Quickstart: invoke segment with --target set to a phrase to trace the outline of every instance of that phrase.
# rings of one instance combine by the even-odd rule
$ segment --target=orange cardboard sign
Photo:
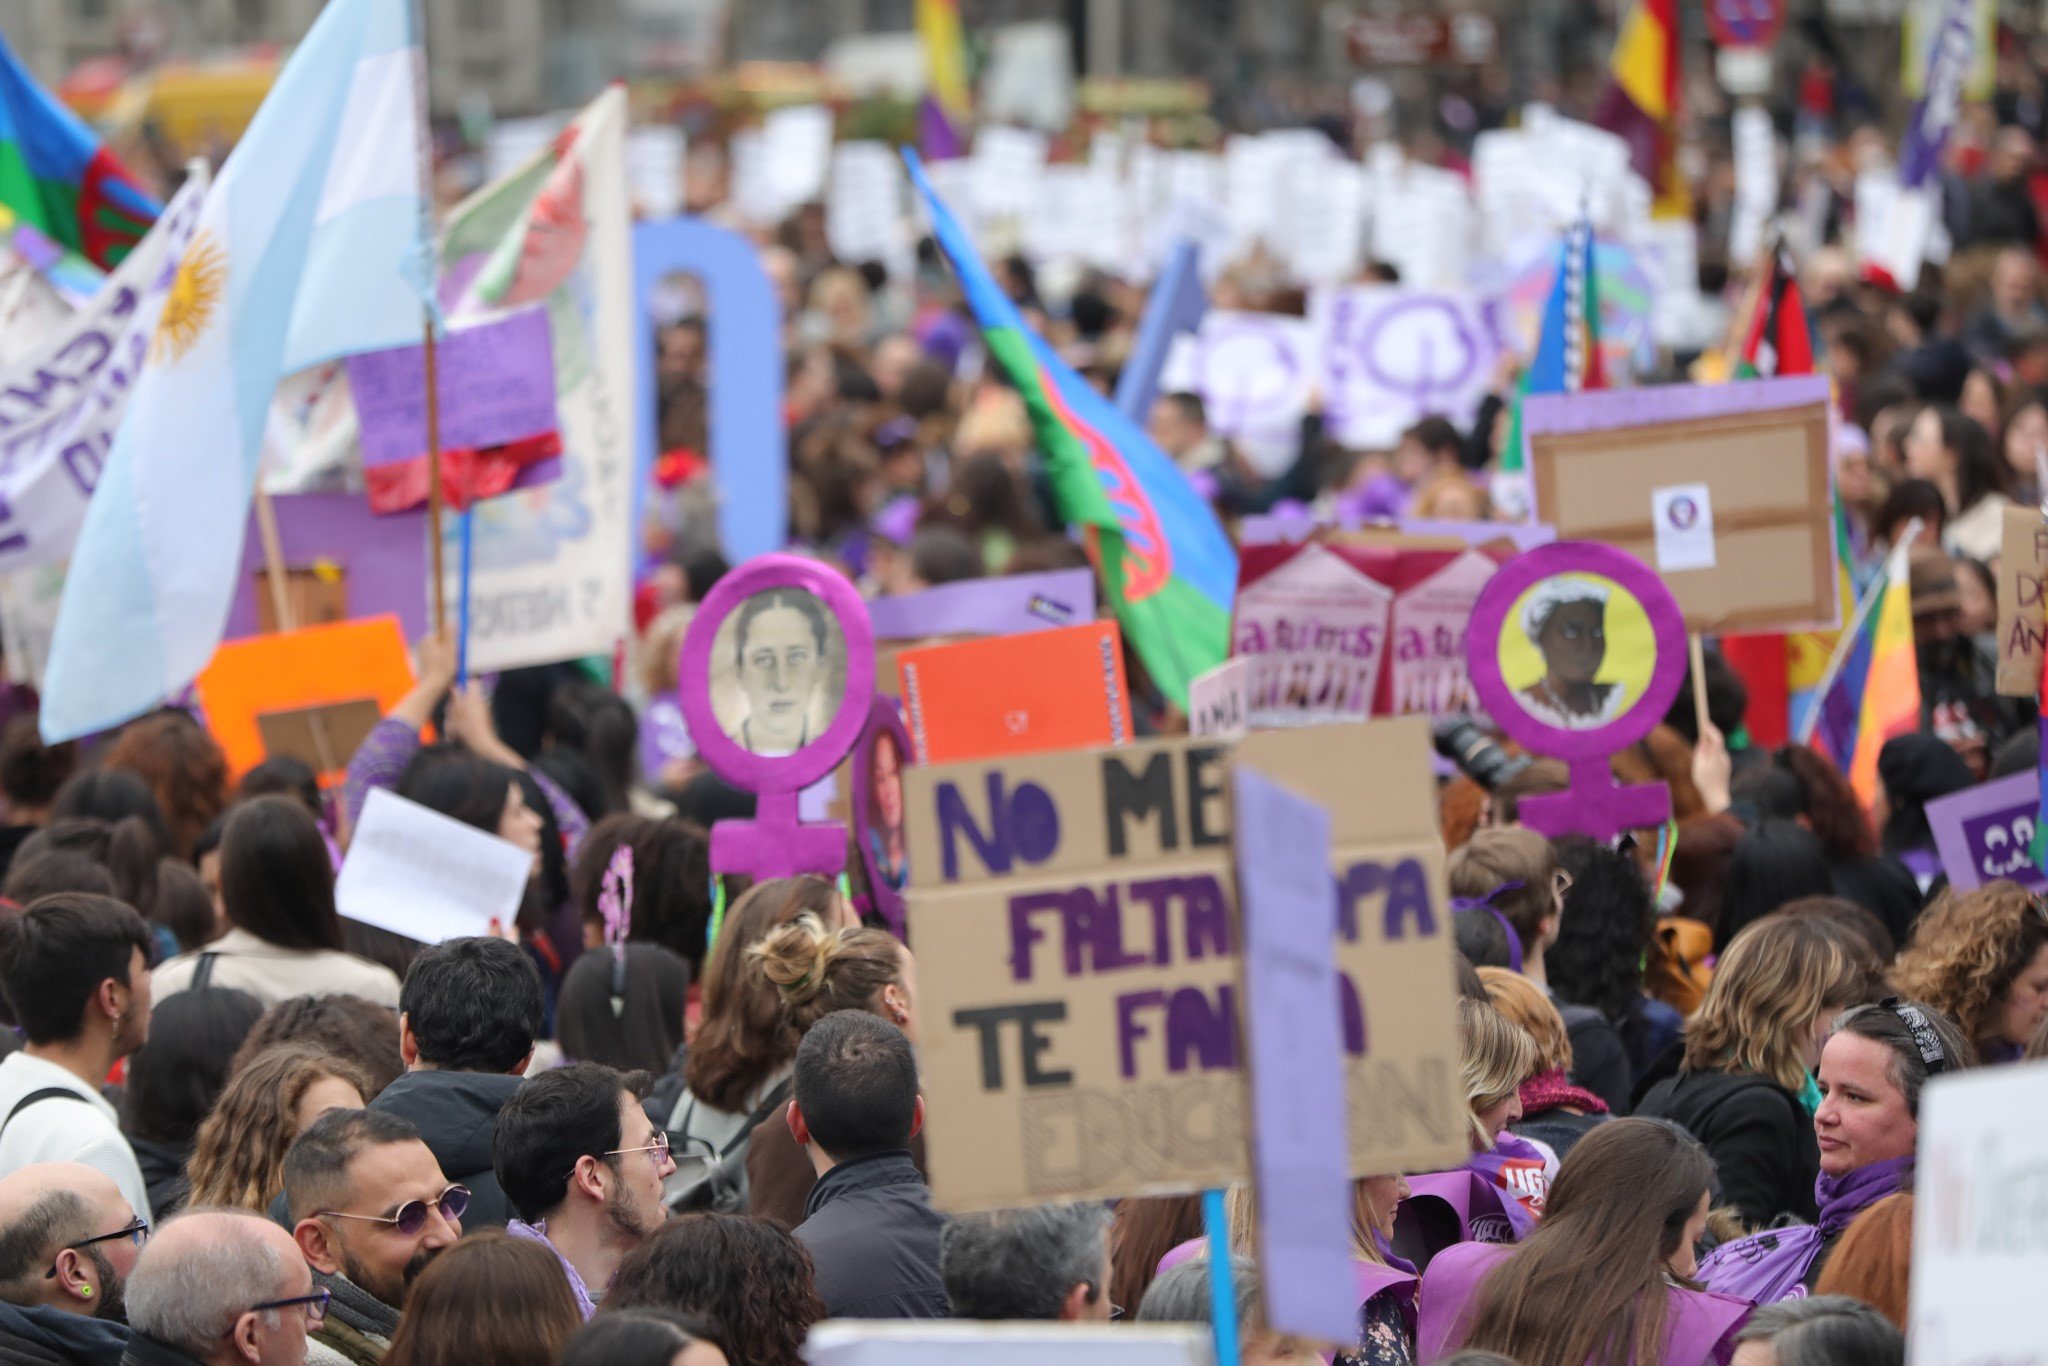
[[[197,694],[210,728],[225,752],[232,775],[237,778],[269,756],[261,718],[271,717],[274,731],[278,715],[373,699],[380,714],[388,713],[413,686],[414,678],[397,616],[386,616],[245,638],[223,644],[196,682]],[[321,775],[324,783],[340,777],[355,748],[338,738],[332,747],[334,768]]]
[[[897,659],[907,724],[921,764],[950,763],[1014,755],[1122,745],[1131,738],[1130,711],[1119,629],[1114,621],[1098,621],[1060,629],[980,639],[904,651]]]

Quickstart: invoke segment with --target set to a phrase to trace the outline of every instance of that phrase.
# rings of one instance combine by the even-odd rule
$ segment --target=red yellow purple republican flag
[[[1632,165],[1652,187],[1654,216],[1662,218],[1687,216],[1691,211],[1690,191],[1677,162],[1677,131],[1680,117],[1681,59],[1677,0],[1633,0],[1621,27],[1611,61],[1609,85],[1595,115],[1595,123],[1628,141]]]

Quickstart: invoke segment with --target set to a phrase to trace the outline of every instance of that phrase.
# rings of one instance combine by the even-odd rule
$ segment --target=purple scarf
[[[1503,1133],[1492,1150],[1473,1154],[1464,1166],[1503,1193],[1502,1207],[1510,1222],[1515,1243],[1523,1240],[1534,1230],[1546,1199],[1549,1183],[1546,1158],[1542,1150],[1513,1134]]]
[[[1908,1186],[1913,1178],[1914,1157],[1910,1155],[1866,1165],[1838,1177],[1823,1174],[1816,1183],[1816,1195],[1819,1207],[1818,1226],[1824,1239],[1837,1238],[1856,1216],[1880,1200]]]

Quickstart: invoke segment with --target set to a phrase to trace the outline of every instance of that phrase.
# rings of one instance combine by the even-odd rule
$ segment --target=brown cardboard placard
[[[914,882],[909,913],[920,961],[921,1061],[931,1105],[926,1129],[935,1204],[971,1210],[1222,1186],[1249,1175],[1248,1126],[1235,1011],[1237,964],[1226,768],[1233,754],[1333,810],[1332,852],[1342,923],[1335,950],[1358,1007],[1346,1035],[1361,1048],[1347,1057],[1353,1175],[1428,1169],[1460,1159],[1468,1134],[1458,1077],[1451,942],[1426,721],[1406,718],[1254,735],[1234,745],[1184,739],[905,771]]]
[[[291,757],[307,764],[317,776],[341,772],[383,715],[376,698],[364,697],[282,711],[257,713],[255,720],[267,758]]]
[[[1998,660],[1996,690],[2000,695],[2033,699],[2040,695],[2045,651],[2048,646],[2048,575],[2048,521],[2036,507],[2012,506],[2003,511],[2001,553],[1996,568],[1998,621],[1997,634]]]
[[[1525,411],[1537,517],[1556,528],[1559,539],[1594,541],[1620,548],[1658,571],[1679,603],[1688,632],[1705,633],[1831,629],[1839,624],[1829,448],[1830,423],[1825,379],[1804,377],[1706,387],[1679,386],[1531,398]],[[1660,566],[1655,508],[1658,490],[1704,487],[1713,543],[1712,565],[1679,569]]]

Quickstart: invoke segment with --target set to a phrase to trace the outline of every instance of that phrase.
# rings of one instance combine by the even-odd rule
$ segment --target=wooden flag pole
[[[1696,724],[1700,735],[1704,736],[1711,725],[1708,709],[1708,693],[1705,671],[1704,649],[1702,636],[1696,632],[1689,635],[1689,643],[1693,698],[1696,711]]]
[[[287,571],[284,563],[274,505],[259,475],[254,500],[260,543],[265,562],[266,578],[273,605],[274,631],[283,632],[295,629],[295,615],[291,606]]]

